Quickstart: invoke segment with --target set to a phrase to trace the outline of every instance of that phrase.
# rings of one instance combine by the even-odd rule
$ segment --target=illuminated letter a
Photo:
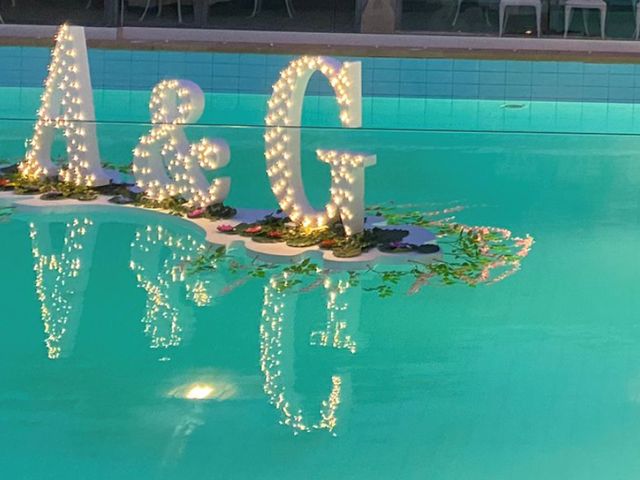
[[[79,185],[101,185],[109,183],[109,177],[102,168],[99,153],[96,133],[94,108],[86,45],[83,27],[63,25],[58,31],[43,95],[33,136],[25,159],[20,165],[20,170],[23,175],[35,179],[51,176],[59,174],[61,180]],[[58,171],[58,167],[51,161],[51,151],[56,129],[62,130],[67,146],[68,166]]]

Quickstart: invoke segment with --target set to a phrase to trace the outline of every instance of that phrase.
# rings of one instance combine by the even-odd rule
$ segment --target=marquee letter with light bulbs
[[[19,166],[22,175],[32,179],[39,179],[59,174],[62,180],[74,184],[91,186],[108,184],[110,179],[101,164],[96,133],[94,105],[84,31],[82,27],[63,25],[58,31],[43,95],[33,136],[29,142],[30,147],[23,162]],[[67,144],[68,166],[60,171],[51,159],[51,150],[56,130],[61,130]]]
[[[377,163],[375,155],[329,150],[317,150],[319,161],[329,163],[331,170],[331,198],[324,211],[316,211],[310,204],[304,192],[301,170],[301,128],[303,101],[309,81],[314,72],[320,72],[328,79],[336,95],[340,111],[340,121],[345,128],[357,128],[361,126],[361,62],[347,62],[343,64],[332,58],[304,56],[291,62],[280,74],[280,78],[273,87],[273,93],[268,103],[268,113],[265,120],[268,127],[265,135],[267,170],[272,189],[283,211],[294,221],[308,227],[321,227],[338,218],[342,220],[347,236],[361,232],[364,227],[364,169]]]
[[[150,132],[141,138],[139,144],[134,150],[133,170],[137,184],[151,198],[158,200],[173,196],[180,196],[192,206],[201,207],[223,202],[228,194],[230,186],[230,178],[217,178],[210,185],[201,168],[215,170],[228,164],[230,157],[229,147],[225,141],[220,139],[202,139],[199,143],[190,145],[184,132],[184,125],[198,120],[204,109],[204,94],[196,84],[187,80],[164,80],[154,87],[150,103],[151,118],[153,126]]]

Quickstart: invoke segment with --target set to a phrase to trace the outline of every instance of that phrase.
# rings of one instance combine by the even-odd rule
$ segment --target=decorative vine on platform
[[[528,256],[535,240],[528,234],[520,237],[503,228],[486,226],[470,226],[456,221],[452,214],[461,211],[465,207],[456,207],[435,211],[418,211],[390,204],[371,207],[368,213],[383,217],[389,225],[409,225],[421,227],[436,232],[441,250],[439,255],[426,257],[424,262],[416,261],[393,267],[373,265],[364,270],[349,272],[352,286],[361,282],[364,290],[377,293],[381,297],[389,297],[399,290],[403,290],[410,295],[418,293],[427,284],[455,285],[462,284],[474,287],[483,284],[490,285],[501,281],[518,271],[524,258]],[[323,279],[330,273],[319,264],[309,259],[283,266],[261,262],[257,260],[247,261],[245,256],[240,257],[224,247],[209,247],[184,268],[193,274],[226,265],[230,272],[242,276],[226,290],[242,285],[252,278],[277,277],[275,288],[279,293],[296,287],[307,291],[322,285]],[[415,247],[396,242],[395,247],[397,251],[409,251]]]

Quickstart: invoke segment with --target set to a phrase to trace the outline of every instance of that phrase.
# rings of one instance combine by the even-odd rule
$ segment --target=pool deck
[[[640,63],[640,42],[620,40],[541,38],[406,34],[374,34],[217,30],[132,27],[113,28],[109,27],[85,27],[88,45],[95,48],[161,50],[309,54],[323,54],[382,57],[502,59],[563,60],[616,63]],[[0,24],[0,45],[31,45],[51,46],[57,27],[53,26]]]

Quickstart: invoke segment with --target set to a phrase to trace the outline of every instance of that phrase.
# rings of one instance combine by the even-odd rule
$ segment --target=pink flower
[[[249,234],[253,234],[258,233],[262,231],[262,227],[259,225],[255,225],[257,226],[250,227],[245,229],[245,232]]]
[[[204,208],[198,208],[187,213],[187,217],[193,219],[202,217],[206,211],[206,209]]]
[[[217,226],[217,229],[219,232],[226,233],[232,232],[234,229],[235,228],[231,225],[227,224],[222,224]]]

